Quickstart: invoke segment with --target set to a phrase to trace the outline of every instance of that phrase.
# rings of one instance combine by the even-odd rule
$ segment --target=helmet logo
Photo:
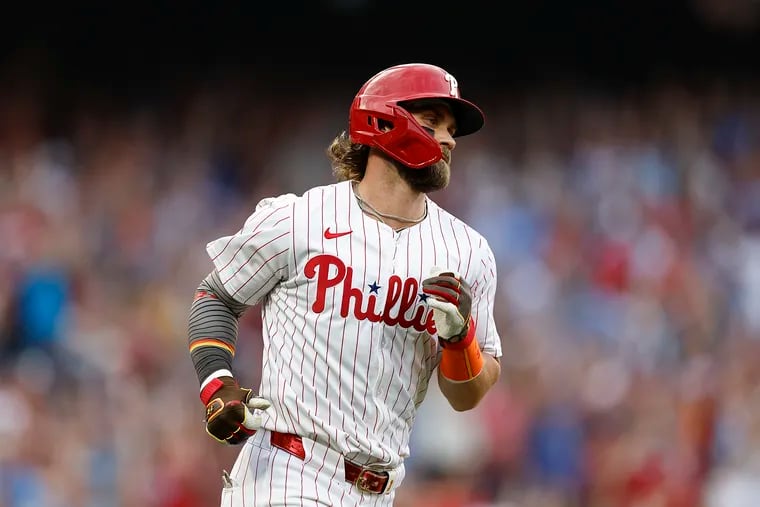
[[[444,78],[450,85],[450,95],[454,97],[459,97],[458,86],[457,80],[456,80],[452,74],[446,73],[444,77]]]

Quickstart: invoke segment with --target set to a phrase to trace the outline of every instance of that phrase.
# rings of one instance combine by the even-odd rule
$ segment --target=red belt
[[[386,471],[373,470],[344,459],[345,469],[345,480],[357,486],[360,490],[377,494],[385,493],[390,487],[393,481],[390,480],[390,473]],[[302,438],[297,435],[271,431],[271,445],[281,449],[302,460],[305,460],[305,451],[303,445]]]

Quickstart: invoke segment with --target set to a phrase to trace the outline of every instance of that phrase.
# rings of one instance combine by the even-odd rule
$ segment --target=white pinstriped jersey
[[[398,467],[408,454],[408,440],[418,405],[422,402],[440,357],[431,310],[427,305],[420,286],[434,265],[454,270],[472,285],[472,314],[477,324],[477,339],[484,352],[499,358],[502,346],[493,319],[496,274],[493,254],[484,237],[428,199],[428,217],[422,222],[399,232],[365,215],[357,204],[350,181],[310,189],[301,197],[290,194],[262,201],[238,233],[209,242],[207,249],[227,290],[240,302],[252,305],[262,301],[264,350],[261,395],[274,403],[264,417],[263,428],[304,436],[328,445],[355,462]]]

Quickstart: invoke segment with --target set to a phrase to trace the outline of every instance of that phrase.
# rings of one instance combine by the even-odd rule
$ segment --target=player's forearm
[[[188,320],[188,340],[190,355],[201,383],[214,373],[221,371],[231,372],[238,329],[238,319],[247,307],[235,301],[226,291],[216,271],[213,271],[199,286],[190,309]]]
[[[439,368],[438,373],[438,380],[440,389],[442,393],[447,399],[452,407],[458,411],[465,411],[474,408],[481,400],[498,379],[500,375],[500,363],[493,357],[484,353],[483,358],[483,367],[479,374],[473,378],[464,382],[457,382],[446,378]]]

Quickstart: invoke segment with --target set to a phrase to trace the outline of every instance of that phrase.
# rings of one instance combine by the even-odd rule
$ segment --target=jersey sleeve
[[[292,194],[285,194],[275,198],[268,198],[260,201],[254,212],[246,221],[242,229],[232,236],[224,236],[208,243],[206,249],[216,269],[225,288],[236,301],[249,305],[255,305],[260,301],[281,281],[289,277],[289,253],[292,246],[291,232],[293,203],[296,197]]]
[[[486,240],[481,238],[480,252],[481,252],[480,268],[478,272],[478,278],[473,285],[472,313],[477,326],[476,335],[482,351],[495,357],[500,357],[502,353],[501,340],[496,327],[494,316],[494,305],[497,283],[497,275],[495,259],[492,251]]]

